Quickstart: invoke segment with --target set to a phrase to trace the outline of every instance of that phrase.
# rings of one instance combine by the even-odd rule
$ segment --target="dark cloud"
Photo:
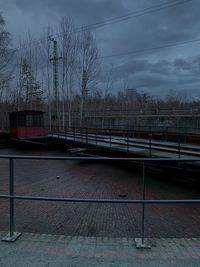
[[[151,66],[150,71],[154,73],[157,73],[167,75],[171,74],[172,70],[172,67],[170,62],[166,60],[160,60],[154,64],[151,64]]]
[[[184,90],[188,91],[188,95],[195,93],[196,97],[198,92],[197,88],[200,88],[200,56],[197,57],[189,57],[185,59],[179,58],[175,59],[171,61],[167,60],[159,60],[153,63],[148,60],[134,60],[124,64],[116,68],[116,73],[114,73],[114,80],[118,82],[119,86],[122,78],[126,73],[128,82],[130,87],[138,88],[138,89],[147,91],[155,95],[158,94],[164,96],[167,91],[172,88],[178,91]]]
[[[179,71],[181,70],[185,70],[190,71],[192,66],[191,67],[191,63],[187,60],[183,59],[176,59],[175,58],[174,63],[175,69],[176,67]]]
[[[62,0],[37,0],[33,1],[21,0],[11,0],[8,2],[23,12],[27,12],[33,14],[37,14],[45,16],[49,16],[49,13],[54,14],[58,16],[68,16],[73,17],[77,20],[84,24],[90,21],[96,22],[97,19],[103,20],[105,16],[115,15],[119,15],[125,11],[121,0],[100,0],[102,1],[96,0],[72,1]],[[6,2],[8,0],[2,0],[2,2]],[[51,18],[48,19],[51,20]]]
[[[196,0],[188,1],[187,3],[183,0],[182,4],[178,5],[155,12],[149,13],[142,16],[94,30],[95,35],[102,55],[117,54],[132,51],[136,51],[152,47],[160,46],[200,38],[199,29],[199,17],[200,1]],[[112,88],[119,88],[119,80],[125,77],[129,77],[129,85],[139,89],[158,94],[165,95],[164,91],[172,88],[175,90],[187,89],[197,94],[200,83],[200,69],[199,42],[175,47],[170,47],[148,53],[140,53],[123,57],[116,57],[104,59],[102,68],[101,83],[106,73],[110,70],[110,65],[114,66],[113,70],[116,84]],[[19,35],[23,36],[28,29],[39,35],[42,31],[43,27],[49,24],[56,25],[63,16],[68,16],[74,19],[76,26],[90,24],[101,21],[155,5],[168,2],[159,0],[108,0],[36,0],[32,1],[22,0],[0,0],[0,5],[11,31],[15,37]]]

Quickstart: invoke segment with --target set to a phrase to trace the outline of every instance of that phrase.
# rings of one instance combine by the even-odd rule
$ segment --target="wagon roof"
[[[23,111],[10,112],[10,115],[19,114],[34,115],[41,115],[45,113],[46,112],[34,110],[21,110]]]

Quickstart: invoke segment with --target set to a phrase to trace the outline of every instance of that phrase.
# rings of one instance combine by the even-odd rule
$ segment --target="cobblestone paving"
[[[141,173],[131,168],[112,164],[94,163],[79,161],[74,162],[70,161],[43,161],[35,160],[31,161],[23,160],[17,160],[15,163],[15,194],[26,195],[64,197],[95,198],[119,198],[118,194],[126,194],[128,199],[140,199],[142,195],[142,188]],[[16,231],[27,232],[59,234],[78,236],[96,236],[119,237],[138,237],[140,234],[141,210],[141,206],[132,204],[110,204],[62,203],[27,201],[23,201],[15,200],[15,217]],[[174,206],[170,205],[148,205],[145,210],[145,236],[153,238],[163,237],[200,237],[199,225],[200,225],[200,205],[178,205]],[[185,186],[177,183],[168,182],[164,180],[148,176],[146,183],[146,199],[186,199],[199,198],[199,188]],[[0,193],[8,193],[8,164],[6,160],[0,159]],[[1,154],[52,155],[59,156],[57,155],[65,156],[65,152],[51,151],[22,151],[15,149],[2,149]],[[8,230],[8,200],[0,200],[0,208],[1,212],[0,223],[0,230]],[[60,179],[55,178],[60,175]]]
[[[96,266],[103,267],[161,267],[199,267],[200,257],[200,239],[195,238],[191,239],[152,239],[148,240],[152,243],[151,249],[136,249],[134,239],[130,238],[86,237],[57,236],[55,235],[24,234],[13,244],[4,242],[0,242],[0,267],[48,267],[92,267]],[[0,239],[6,234],[4,232],[0,232]]]

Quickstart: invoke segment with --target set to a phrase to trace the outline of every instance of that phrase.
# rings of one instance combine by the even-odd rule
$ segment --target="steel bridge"
[[[109,151],[124,153],[129,155],[133,155],[147,157],[164,157],[168,158],[173,157],[182,158],[187,157],[191,157],[191,158],[200,156],[200,145],[198,145],[199,139],[200,138],[198,134],[189,134],[185,132],[180,133],[151,131],[137,131],[139,130],[128,131],[108,129],[86,128],[77,128],[73,127],[72,129],[63,128],[54,128],[50,130],[48,135],[58,140],[61,140],[75,147],[99,149],[103,149]]]

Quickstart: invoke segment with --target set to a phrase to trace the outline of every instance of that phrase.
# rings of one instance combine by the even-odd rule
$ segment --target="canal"
[[[138,199],[142,199],[142,175],[140,171],[130,166],[115,164],[79,161],[15,160],[15,194],[21,195],[40,196],[63,197],[92,198],[107,198]],[[141,215],[141,205],[135,204],[107,204],[73,203],[60,203],[33,201],[27,201],[15,200],[15,219],[16,231],[26,232],[82,236],[134,237],[139,237],[140,233]],[[200,237],[199,224],[200,226],[200,205],[148,205],[145,209],[145,237]],[[190,186],[170,180],[154,177],[151,175],[146,175],[146,199],[190,199],[199,198],[199,188],[194,186]],[[21,150],[17,148],[0,149],[0,154],[52,156],[67,156],[66,152],[54,150],[42,151],[44,150]],[[9,185],[9,171],[8,160],[4,159],[0,159],[0,193],[4,194],[8,193]],[[0,199],[0,208],[1,212],[0,221],[0,230],[8,230],[9,226],[9,201]]]

